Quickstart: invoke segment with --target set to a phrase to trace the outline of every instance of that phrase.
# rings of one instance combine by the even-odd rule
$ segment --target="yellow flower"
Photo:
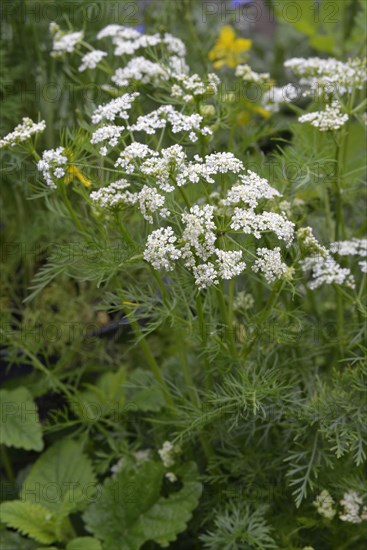
[[[74,178],[77,178],[85,187],[89,187],[93,184],[92,183],[86,176],[85,177],[79,169],[75,164],[70,164],[67,168],[67,173],[64,179],[66,185],[72,182]],[[66,152],[66,153],[71,161],[75,160],[74,159],[74,155],[72,151],[68,148],[67,147]]]
[[[65,183],[68,184],[72,182],[72,180],[76,177],[85,187],[89,187],[91,186],[91,182],[87,177],[83,175],[76,165],[72,164],[68,166],[67,170],[67,174],[65,177]]]
[[[225,65],[234,68],[238,65],[243,62],[245,58],[244,53],[248,51],[252,46],[252,41],[249,39],[241,38],[237,38],[234,29],[228,25],[222,28],[218,39],[212,50],[209,53],[209,60],[213,62],[214,68],[218,69]]]

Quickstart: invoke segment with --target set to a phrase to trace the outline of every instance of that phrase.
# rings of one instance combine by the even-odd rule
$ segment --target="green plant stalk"
[[[62,184],[59,187],[63,200],[72,219],[75,225],[78,229],[80,231],[84,234],[84,228],[80,221],[79,220],[75,212],[67,195],[67,193],[66,188],[64,183],[60,183]]]
[[[9,481],[14,482],[15,482],[15,477],[13,471],[11,462],[9,458],[8,451],[4,444],[0,445],[0,453],[4,469]]]
[[[212,387],[212,375],[210,369],[210,365],[208,356],[207,351],[207,333],[204,316],[202,298],[200,291],[198,291],[196,300],[198,321],[199,322],[201,338],[203,352],[204,354],[205,379],[205,387],[208,392]]]
[[[224,285],[222,284],[220,289],[218,289],[218,301],[222,319],[225,325],[226,329],[226,338],[228,345],[230,351],[234,359],[238,359],[238,355],[236,346],[235,339],[233,332],[233,325],[230,324],[231,322],[229,315],[229,311],[230,309],[227,305],[225,300],[224,289]]]

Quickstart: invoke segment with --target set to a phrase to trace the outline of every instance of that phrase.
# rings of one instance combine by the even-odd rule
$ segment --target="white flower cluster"
[[[321,132],[338,130],[347,122],[349,118],[348,114],[342,114],[341,109],[341,104],[337,101],[333,101],[331,105],[326,105],[325,111],[319,111],[308,113],[299,117],[298,121],[302,123],[309,122],[313,126],[319,129]]]
[[[159,153],[154,151],[150,149],[148,145],[138,142],[134,142],[127,146],[120,154],[115,164],[115,168],[119,167],[129,174],[134,173],[136,166],[134,161],[144,159],[148,156],[154,157],[159,156]]]
[[[178,177],[179,172],[184,166],[186,155],[180,145],[177,144],[161,150],[160,155],[156,152],[151,153],[151,157],[147,158],[140,167],[141,174],[154,177],[157,185],[165,192],[172,192],[175,188],[172,184],[172,180],[175,176]]]
[[[168,468],[174,465],[177,457],[181,453],[181,449],[179,445],[174,445],[169,441],[165,441],[161,449],[158,450],[158,453],[165,467]]]
[[[310,253],[319,255],[320,257],[325,257],[329,255],[329,251],[323,246],[319,242],[313,235],[313,231],[311,227],[306,227],[298,229],[297,234],[298,239],[300,243],[304,248],[308,254]]]
[[[120,179],[97,191],[92,192],[90,195],[91,200],[103,208],[113,208],[124,204],[137,205],[144,218],[150,223],[153,223],[153,219],[152,214],[157,213],[164,218],[169,215],[169,211],[164,207],[165,201],[165,197],[157,192],[157,190],[148,186],[144,185],[141,190],[137,192],[132,192],[126,189],[131,185],[124,179]]]
[[[246,267],[246,263],[242,261],[242,251],[227,251],[219,249],[216,249],[218,275],[223,279],[228,280],[233,278],[237,276],[244,271]]]
[[[296,87],[292,84],[288,84],[282,87],[272,86],[263,94],[262,99],[262,104],[265,109],[271,112],[278,112],[282,103],[289,103],[298,97],[298,93]]]
[[[359,524],[363,521],[367,521],[367,507],[363,505],[363,501],[360,495],[355,491],[351,491],[344,493],[343,498],[340,502],[341,506],[345,509],[339,514],[339,518],[343,521],[356,524]]]
[[[82,31],[69,33],[61,30],[59,26],[55,22],[51,22],[50,27],[50,31],[53,36],[53,43],[51,55],[53,57],[60,57],[66,53],[72,53],[75,49],[76,45],[80,43],[83,40],[84,34]]]
[[[261,271],[264,275],[267,282],[271,283],[278,279],[285,277],[291,273],[291,269],[286,264],[282,262],[281,255],[281,251],[279,247],[273,248],[273,250],[265,248],[258,248],[256,252],[257,253],[257,257],[252,267],[252,270],[257,273]]]
[[[179,39],[166,32],[162,37],[160,34],[148,35],[142,33],[135,29],[113,24],[106,27],[97,34],[97,38],[100,39],[107,37],[111,37],[113,43],[116,47],[114,53],[117,56],[134,54],[138,50],[157,46],[161,46],[165,47],[168,53],[182,57],[186,56],[186,49],[184,43]]]
[[[12,132],[0,139],[0,149],[7,147],[13,147],[18,144],[28,140],[31,136],[44,131],[46,127],[45,120],[38,123],[34,123],[31,119],[27,117],[23,117],[22,122],[16,126]]]
[[[90,141],[92,145],[93,144],[97,144],[108,141],[107,142],[110,147],[113,147],[117,145],[122,132],[125,130],[124,126],[106,125],[95,130]],[[106,156],[108,152],[107,146],[100,147],[100,151],[101,156]]]
[[[118,117],[126,120],[130,117],[128,112],[132,107],[132,105],[135,100],[140,94],[136,92],[132,93],[127,93],[117,98],[112,100],[106,104],[100,106],[93,112],[92,119],[92,124],[97,124],[103,120],[107,120],[113,122],[117,116]]]
[[[93,191],[90,195],[91,200],[96,203],[101,207],[106,208],[112,208],[120,205],[126,203],[130,203],[130,193],[125,190],[130,186],[128,181],[124,179],[121,179],[111,183],[107,186],[102,188],[97,191]]]
[[[63,147],[58,147],[57,149],[53,149],[44,151],[42,155],[42,159],[38,161],[37,166],[38,170],[43,173],[42,174],[48,186],[53,189],[57,188],[54,179],[60,179],[66,175],[65,167],[68,161],[67,157],[64,155],[65,151]]]
[[[167,66],[149,60],[144,57],[135,57],[123,68],[118,68],[115,72],[111,79],[118,87],[127,87],[132,82],[136,81],[145,84],[151,84],[156,86],[161,82],[169,79],[170,72]]]
[[[257,215],[252,209],[244,209],[235,207],[230,227],[235,230],[240,230],[248,234],[253,234],[255,238],[260,239],[262,233],[269,231],[274,232],[279,239],[285,241],[287,247],[291,246],[294,236],[294,223],[288,220],[284,215],[266,211]]]
[[[201,206],[195,205],[190,208],[190,211],[182,213],[182,221],[185,227],[182,237],[184,242],[183,253],[186,267],[195,267],[195,255],[205,262],[209,257],[215,253],[216,230],[216,226],[214,222],[214,206],[210,205]]]
[[[139,205],[139,208],[143,216],[149,223],[153,224],[153,220],[152,213],[158,213],[163,219],[169,216],[170,212],[164,207],[165,203],[165,198],[162,194],[158,193],[156,189],[144,185],[140,192],[136,193],[132,199]]]
[[[311,58],[294,58],[287,60],[284,64],[285,68],[291,69],[296,76],[301,77],[300,84],[304,85],[308,88],[303,95],[309,95],[311,91],[318,93],[326,93],[330,95],[339,95],[348,92],[350,93],[354,87],[362,89],[367,80],[366,65],[366,59],[351,58],[346,62],[341,62],[334,58],[324,59],[317,57]]]
[[[334,242],[330,244],[330,250],[332,253],[336,253],[342,256],[354,255],[363,257],[367,257],[367,239],[363,239],[353,238],[352,240],[340,241]]]
[[[313,290],[325,284],[335,284],[340,285],[344,284],[348,287],[354,289],[355,287],[355,283],[354,278],[349,268],[342,268],[334,259],[331,255],[321,256],[323,255],[313,255],[315,256],[307,257],[301,261],[301,267],[305,273],[306,272],[310,271],[312,278],[308,285],[309,288]]]
[[[128,130],[135,131],[142,131],[148,134],[155,134],[157,129],[165,128],[168,122],[172,127],[172,133],[186,132],[190,132],[189,136],[190,140],[194,142],[198,139],[197,134],[206,135],[211,135],[212,131],[206,126],[201,127],[201,123],[204,118],[200,115],[195,113],[190,115],[185,115],[178,111],[176,111],[172,105],[164,105],[146,115],[139,116],[136,123],[130,126]]]
[[[156,270],[163,269],[171,272],[174,268],[174,262],[180,258],[182,254],[180,250],[176,248],[175,244],[178,238],[174,234],[172,227],[168,226],[167,228],[161,228],[154,231],[148,236],[146,247],[144,253],[144,259],[152,265]]]
[[[276,189],[270,186],[268,181],[249,169],[246,174],[242,174],[238,177],[240,183],[234,186],[229,190],[226,198],[222,200],[222,205],[238,205],[242,203],[247,205],[254,209],[257,207],[260,200],[265,199],[271,200],[275,197],[280,197],[281,195]]]
[[[108,37],[118,37],[122,38],[126,40],[133,40],[142,35],[138,30],[131,27],[127,27],[117,24],[109,24],[100,31],[97,35],[98,40]]]
[[[83,56],[81,60],[82,62],[80,66],[79,67],[79,72],[83,72],[88,69],[95,69],[98,64],[103,58],[103,57],[107,56],[107,52],[105,52],[101,50],[94,50],[90,52],[89,52]]]
[[[320,494],[316,498],[313,503],[316,508],[318,513],[323,517],[327,519],[332,520],[336,514],[336,510],[334,508],[335,503],[329,492],[326,490],[322,490]]]
[[[209,73],[206,81],[203,81],[197,73],[189,76],[185,74],[175,75],[175,79],[177,82],[171,87],[171,93],[172,97],[179,98],[188,103],[193,101],[197,98],[205,96],[209,96],[217,94],[220,81],[219,77],[213,73]]]
[[[235,76],[240,77],[245,82],[263,85],[270,81],[270,73],[258,73],[252,70],[250,66],[246,64],[242,65],[237,65],[235,72]]]
[[[335,242],[330,244],[330,251],[335,254],[336,253],[341,256],[346,256],[350,255],[362,257],[367,257],[367,239],[363,239],[353,238],[352,240],[342,241]],[[363,273],[367,273],[367,260],[362,260],[358,262],[358,263]]]

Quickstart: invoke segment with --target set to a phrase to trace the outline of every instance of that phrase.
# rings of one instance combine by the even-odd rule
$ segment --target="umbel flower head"
[[[0,141],[0,149],[7,147],[13,147],[17,145],[26,141],[36,134],[41,133],[45,130],[46,126],[45,120],[38,123],[34,123],[30,118],[24,117],[21,123],[15,127],[13,131],[5,136]]]

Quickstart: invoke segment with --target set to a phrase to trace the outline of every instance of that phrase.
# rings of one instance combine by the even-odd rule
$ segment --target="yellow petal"
[[[268,119],[271,115],[272,113],[263,108],[259,106],[255,106],[253,110],[262,116],[263,118]]]
[[[90,187],[92,183],[88,178],[81,173],[79,169],[75,166],[75,175],[80,182],[86,187]]]
[[[233,43],[235,41],[236,35],[234,30],[232,26],[227,25],[223,27],[222,28],[217,43],[225,47],[230,47]]]
[[[252,48],[252,40],[243,38],[239,38],[237,39],[236,39],[233,45],[233,50],[236,52],[245,52]]]

